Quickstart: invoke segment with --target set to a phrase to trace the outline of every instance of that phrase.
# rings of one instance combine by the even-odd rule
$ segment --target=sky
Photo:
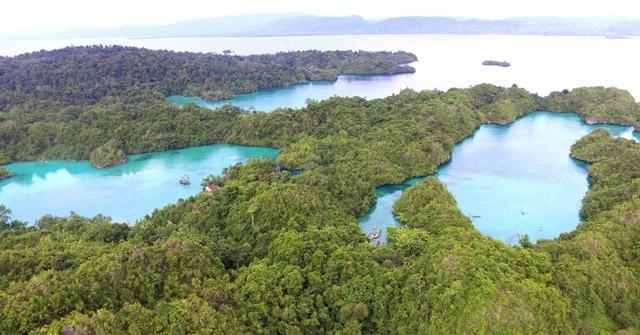
[[[96,27],[116,27],[126,25],[147,25],[172,23],[186,20],[206,18],[229,15],[301,13],[327,16],[359,15],[367,18],[381,18],[412,15],[419,16],[445,16],[495,19],[508,17],[531,16],[554,16],[577,17],[600,16],[623,16],[640,17],[640,3],[636,0],[446,0],[387,0],[383,1],[373,0],[211,0],[182,0],[178,1],[152,0],[3,0],[0,6],[0,32],[20,31],[45,28],[54,29]]]

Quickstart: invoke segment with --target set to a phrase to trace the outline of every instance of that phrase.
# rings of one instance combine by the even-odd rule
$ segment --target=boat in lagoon
[[[380,230],[378,230],[374,232],[369,236],[372,241],[375,241],[379,239],[382,233],[382,231]]]
[[[186,175],[182,177],[179,181],[180,184],[186,186],[190,185],[191,183],[189,177]]]
[[[200,185],[193,187],[196,183],[210,175],[222,175],[224,168],[256,158],[268,157],[275,158],[278,153],[278,149],[222,144],[213,145],[153,153],[130,155],[128,163],[104,169],[96,169],[87,161],[81,161],[17,162],[5,166],[13,177],[0,181],[0,203],[12,210],[12,218],[34,224],[38,219],[47,214],[66,216],[71,211],[84,216],[93,216],[99,213],[110,217],[117,222],[134,223],[156,209],[202,192]],[[192,184],[186,187],[178,182],[182,175],[188,175]]]
[[[591,125],[582,121],[579,115],[571,113],[534,112],[506,125],[484,124],[474,134],[455,146],[451,160],[439,167],[434,176],[444,183],[455,198],[461,211],[469,216],[476,227],[483,234],[510,244],[519,243],[517,231],[528,236],[532,242],[542,239],[551,239],[574,229],[580,222],[579,212],[581,201],[588,189],[586,164],[571,158],[569,154],[571,146],[579,139],[597,128],[605,128],[614,135],[630,139],[640,139],[640,133],[634,132],[633,127],[604,124]],[[387,236],[387,228],[403,224],[394,216],[393,205],[407,187],[420,182],[424,178],[413,178],[399,185],[385,185],[376,189],[377,201],[367,213],[359,218],[361,229],[368,234],[372,231],[383,229],[379,240],[384,243]]]

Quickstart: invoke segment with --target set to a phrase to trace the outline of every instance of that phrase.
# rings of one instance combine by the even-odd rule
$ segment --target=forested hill
[[[194,106],[157,111],[115,131],[129,146],[143,141],[135,135],[144,129],[170,129],[158,141],[163,145],[180,142],[201,131],[215,134],[225,141],[281,147],[277,160],[262,159],[231,167],[217,180],[222,188],[215,192],[205,192],[154,212],[131,227],[102,217],[43,218],[30,228],[9,219],[9,213],[0,206],[0,334],[339,334],[636,334],[640,324],[640,143],[616,139],[601,130],[585,137],[572,148],[572,155],[589,163],[592,186],[581,210],[585,221],[576,230],[557,239],[514,247],[482,235],[461,211],[444,185],[432,178],[407,190],[394,207],[404,225],[390,229],[388,243],[375,248],[360,230],[355,217],[372,206],[376,186],[397,183],[414,176],[429,174],[450,158],[454,144],[471,135],[483,122],[507,123],[538,108],[577,112],[601,122],[639,122],[640,110],[624,90],[587,88],[555,93],[544,99],[517,87],[502,88],[487,84],[465,89],[417,92],[408,90],[383,99],[339,98],[310,102],[306,108],[247,113],[227,107],[212,111]],[[305,169],[295,176],[286,169]]]
[[[116,46],[91,46],[87,47],[70,47],[58,50],[36,52],[9,58],[0,58],[0,164],[14,160],[32,160],[52,158],[79,159],[98,158],[93,162],[99,166],[107,166],[123,161],[123,148],[127,153],[158,150],[209,143],[220,139],[207,132],[212,123],[203,124],[204,112],[183,113],[175,119],[177,111],[164,104],[165,96],[172,95],[198,96],[211,100],[231,97],[236,94],[315,80],[335,80],[340,74],[396,74],[416,71],[406,64],[416,60],[416,56],[407,52],[317,51],[290,52],[267,55],[241,56],[151,50]],[[175,122],[195,131],[187,134]],[[139,125],[150,122],[155,126],[149,128]],[[182,134],[175,137],[169,133]]]
[[[176,94],[200,96],[209,100],[228,98],[236,94],[313,80],[335,80],[339,74],[390,74],[414,72],[413,67],[400,65],[417,60],[415,55],[404,52],[304,51],[248,56],[241,56],[152,50],[118,46],[91,46],[87,47],[68,47],[63,49],[30,53],[8,58],[0,58],[0,111],[25,103],[52,102],[59,104],[94,104],[106,97],[125,95],[133,97],[143,94],[159,94],[164,96]]]

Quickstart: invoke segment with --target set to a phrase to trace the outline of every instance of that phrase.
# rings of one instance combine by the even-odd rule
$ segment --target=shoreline
[[[120,160],[115,162],[111,162],[106,164],[96,164],[90,161],[92,166],[97,169],[103,169],[111,167],[119,166],[120,165],[125,164],[128,162],[128,158],[125,156],[124,158]]]
[[[388,183],[375,186],[374,191],[376,194],[374,202],[370,204],[368,208],[364,213],[355,215],[359,225],[364,224],[359,219],[365,216],[371,214],[374,210],[380,196],[377,195],[378,189],[388,187],[402,187],[401,194],[405,192],[407,188],[414,186],[407,183],[413,180],[417,179],[416,184],[422,182],[427,178],[432,177],[437,179],[436,175],[440,169],[452,161],[453,157],[453,150],[464,141],[474,137],[478,130],[484,125],[491,126],[496,126],[503,127],[512,125],[520,119],[531,115],[535,113],[545,113],[554,116],[558,114],[574,114],[579,118],[579,122],[590,126],[605,125],[615,126],[632,127],[631,125],[626,124],[608,123],[593,119],[589,119],[598,123],[588,123],[579,112],[564,111],[535,110],[519,116],[512,120],[507,122],[490,122],[492,121],[482,122],[471,134],[460,141],[455,143],[451,152],[447,160],[437,165],[434,172],[426,175],[412,176],[396,184]],[[590,163],[580,159],[573,157],[570,150],[569,157],[573,160],[586,164],[585,171],[587,178],[588,188],[591,188],[590,174],[588,168]],[[391,212],[393,218],[398,222],[403,222],[397,218],[394,211]],[[634,126],[634,132],[637,131]],[[471,217],[465,214],[467,216],[471,219]],[[363,231],[364,235],[367,233]],[[582,222],[582,217],[580,223]]]
[[[61,163],[88,163],[93,169],[101,170],[119,166],[133,162],[129,159],[133,156],[141,156],[151,154],[155,154],[168,153],[181,150],[186,150],[196,148],[206,147],[220,145],[238,146],[248,148],[272,149],[280,151],[281,149],[276,147],[252,145],[241,144],[229,142],[216,142],[214,143],[191,146],[172,149],[156,151],[149,151],[126,154],[127,160],[119,164],[107,166],[102,168],[96,166],[88,159],[60,159],[56,158],[37,160],[26,160],[12,161],[5,164],[4,166],[15,164],[42,163],[56,162]]]
[[[226,101],[231,101],[250,94],[269,92],[287,88],[325,82],[328,83],[335,83],[342,77],[363,77],[363,78],[408,75],[416,73],[415,67],[408,66],[416,61],[401,65],[403,67],[408,67],[414,70],[412,71],[387,73],[362,73],[364,74],[348,73],[340,74],[334,79],[321,79],[307,80],[300,82],[292,83],[273,87],[257,89],[257,90],[238,93],[230,97],[227,97],[215,100],[209,100],[201,96],[173,94],[165,97],[164,101],[169,104],[183,107],[192,103],[204,108],[215,109],[228,104],[235,106],[230,102],[222,103]],[[174,97],[189,100],[189,102],[182,104],[175,102],[168,101],[168,99]],[[211,104],[222,104],[217,107],[207,107]],[[284,106],[278,108],[290,108],[285,106]]]

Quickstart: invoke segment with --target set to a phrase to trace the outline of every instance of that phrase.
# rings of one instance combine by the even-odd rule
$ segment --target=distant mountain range
[[[153,37],[229,36],[266,36],[311,35],[378,34],[495,34],[518,35],[554,35],[605,36],[615,38],[640,35],[640,19],[615,17],[575,18],[543,17],[530,17],[495,20],[463,19],[444,17],[427,17],[421,16],[392,18],[381,20],[368,20],[358,16],[334,17],[323,17],[299,14],[269,15],[229,16],[208,19],[187,21],[179,23],[159,26],[128,26],[111,29],[86,29],[33,31],[0,35],[4,39],[126,37],[132,38]]]

